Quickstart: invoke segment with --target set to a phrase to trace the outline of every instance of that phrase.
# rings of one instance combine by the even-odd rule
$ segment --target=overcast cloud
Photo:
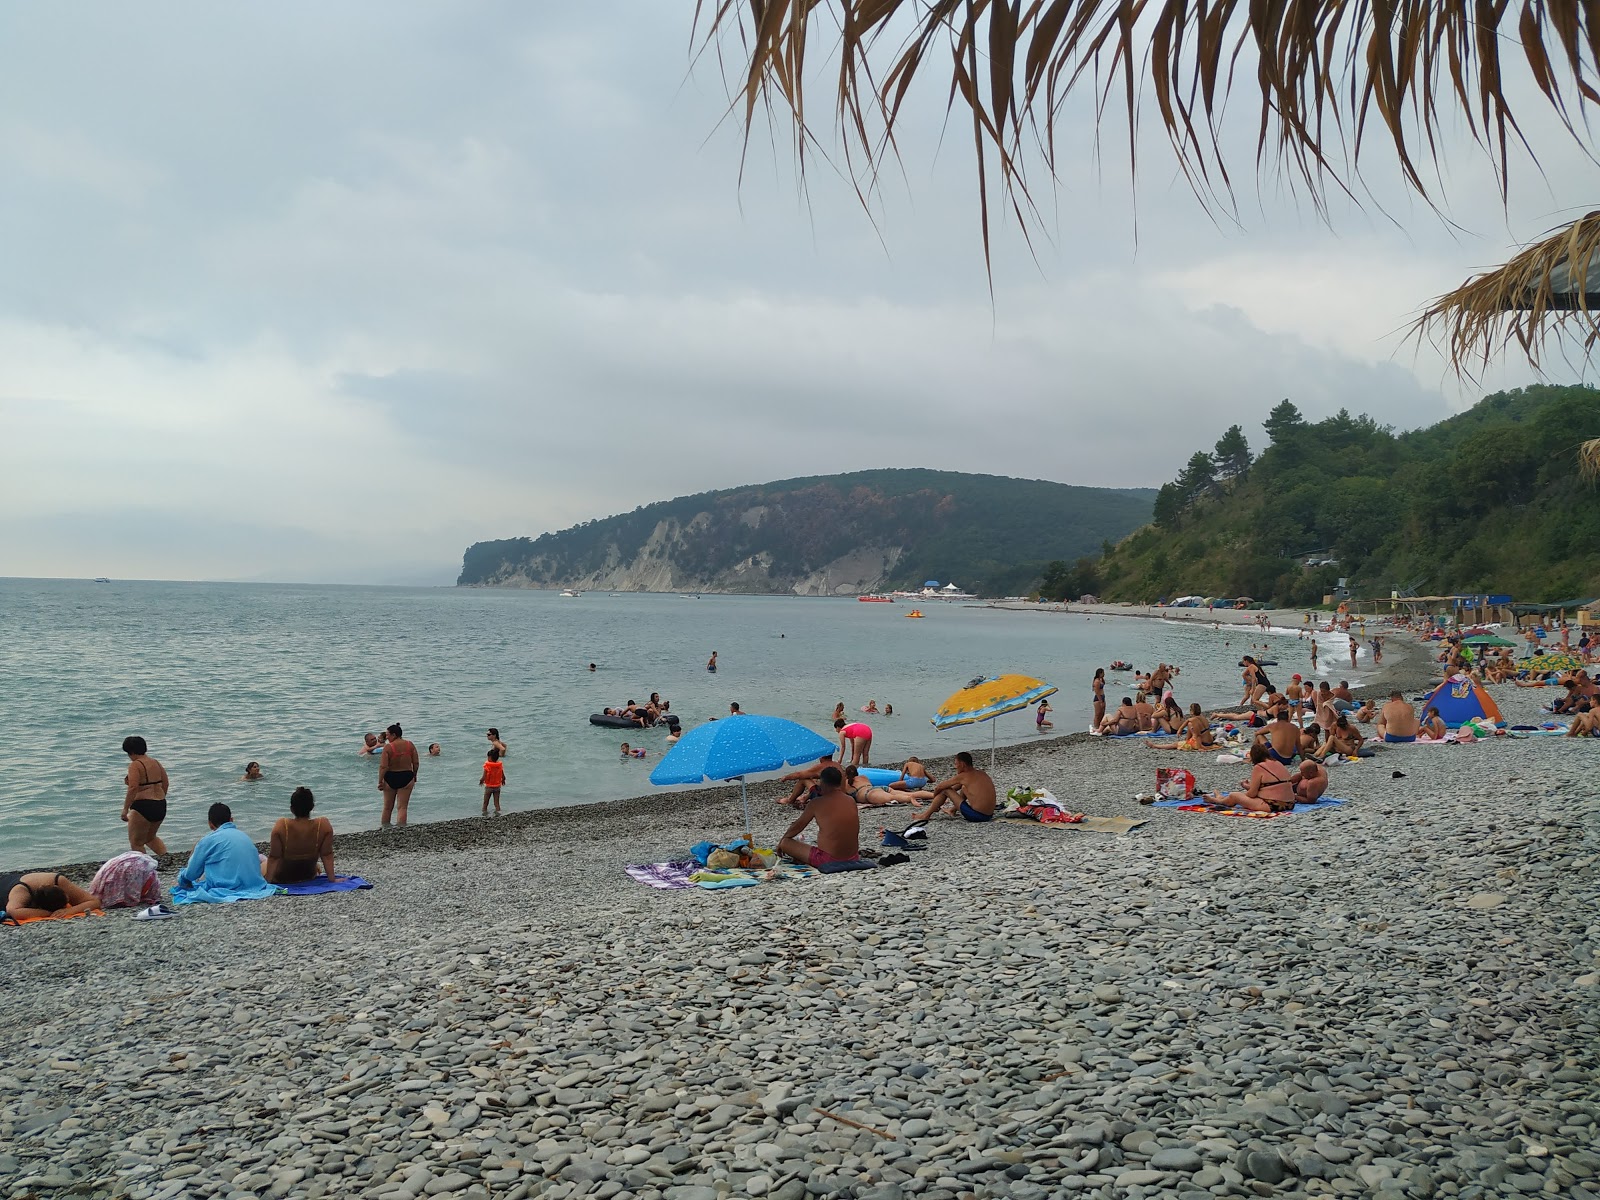
[[[1336,205],[1333,233],[1269,179],[1241,196],[1239,224],[1211,220],[1176,177],[1158,137],[1144,136],[1136,225],[1115,137],[1097,168],[1088,125],[1076,123],[1037,260],[1009,229],[997,238],[993,304],[984,273],[965,130],[941,138],[943,92],[931,85],[904,130],[904,179],[891,179],[869,219],[844,181],[814,161],[802,196],[787,143],[756,138],[740,184],[740,142],[714,62],[689,70],[690,2],[590,0],[577,4],[9,5],[0,29],[0,575],[450,582],[470,541],[542,532],[683,493],[804,474],[887,466],[924,466],[1119,486],[1157,486],[1234,421],[1259,445],[1261,418],[1286,395],[1314,418],[1347,406],[1403,428],[1433,422],[1493,389],[1533,382],[1525,365],[1509,359],[1467,390],[1399,335],[1419,305],[1583,203],[1593,167],[1558,137],[1503,214],[1481,155],[1452,151],[1446,197],[1456,230],[1396,192],[1364,211]]]

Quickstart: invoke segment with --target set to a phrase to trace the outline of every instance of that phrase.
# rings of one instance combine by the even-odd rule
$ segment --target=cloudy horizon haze
[[[602,0],[575,6],[457,3],[194,7],[160,1],[138,6],[13,6],[0,39],[0,239],[8,269],[0,275],[0,575],[446,584],[472,541],[538,534],[684,494],[819,473],[917,466],[1118,487],[1156,487],[1236,422],[1259,450],[1262,418],[1286,396],[1313,420],[1347,407],[1403,429],[1433,423],[1496,390],[1539,382],[1518,358],[1492,363],[1479,386],[1459,383],[1432,348],[1406,342],[1403,331],[1425,302],[1562,220],[1582,199],[1590,165],[1540,109],[1524,117],[1544,172],[1520,171],[1504,211],[1486,161],[1461,132],[1446,147],[1442,216],[1380,181],[1362,205],[1334,201],[1330,226],[1273,178],[1252,176],[1254,116],[1237,97],[1238,219],[1209,214],[1188,191],[1157,131],[1141,130],[1138,186],[1131,191],[1114,124],[1099,146],[1082,105],[1066,113],[1058,190],[1036,194],[1045,218],[1032,245],[997,221],[992,297],[979,234],[969,135],[931,75],[901,126],[901,158],[865,211],[833,162],[815,157],[799,180],[787,128],[754,130],[747,153],[715,60],[692,61],[692,5]],[[1548,382],[1580,378],[1580,367],[1551,360]]]

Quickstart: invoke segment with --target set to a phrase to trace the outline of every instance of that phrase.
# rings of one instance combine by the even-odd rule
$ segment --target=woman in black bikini
[[[1201,798],[1208,808],[1237,808],[1257,812],[1285,812],[1294,809],[1296,798],[1290,770],[1277,761],[1269,759],[1265,747],[1258,743],[1252,746],[1249,755],[1252,766],[1252,773],[1245,791],[1241,793],[1222,794]]]
[[[1093,719],[1091,729],[1098,730],[1104,722],[1106,709],[1105,692],[1105,668],[1097,668],[1092,681]]]
[[[392,813],[398,826],[406,826],[409,799],[416,782],[420,768],[420,759],[414,744],[402,736],[400,724],[393,724],[388,727],[388,736],[379,765],[379,789],[383,796],[381,827],[390,828]]]
[[[6,916],[14,920],[54,916],[65,917],[102,908],[98,898],[74,884],[63,875],[47,872],[0,875],[0,904]]]
[[[932,792],[894,790],[875,786],[868,781],[860,778],[856,766],[845,767],[844,791],[852,796],[859,806],[879,807],[900,804],[907,804],[932,797]]]
[[[167,854],[166,846],[157,833],[167,813],[168,776],[161,764],[148,755],[146,740],[139,736],[128,736],[121,745],[130,759],[129,771],[125,777],[126,792],[121,818],[127,825],[130,849],[136,851],[148,850],[158,856]]]

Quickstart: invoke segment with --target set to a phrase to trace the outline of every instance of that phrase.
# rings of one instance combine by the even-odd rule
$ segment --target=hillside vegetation
[[[1147,601],[1184,594],[1246,596],[1288,605],[1316,604],[1345,576],[1354,595],[1386,597],[1394,590],[1431,594],[1495,592],[1534,602],[1600,595],[1600,491],[1578,474],[1578,444],[1600,433],[1600,392],[1588,387],[1537,386],[1488,396],[1468,411],[1426,429],[1399,434],[1367,417],[1340,413],[1311,424],[1285,399],[1263,421],[1266,446],[1256,458],[1238,425],[1227,431],[1212,452],[1197,451],[1178,478],[1159,489],[1152,524],[1134,533],[1097,562],[1057,563],[1046,573],[1045,594],[1067,596],[1095,590],[1108,598]],[[1308,559],[1336,563],[1307,567]]]
[[[476,543],[465,554],[459,585],[766,592],[844,593],[915,585],[934,578],[993,596],[1032,590],[1049,560],[1086,555],[1150,519],[1154,491],[1077,487],[1050,482],[905,468],[797,479],[676,498],[545,535]]]

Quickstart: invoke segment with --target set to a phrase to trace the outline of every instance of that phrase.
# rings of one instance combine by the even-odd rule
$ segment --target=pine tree
[[[1249,446],[1240,426],[1236,424],[1230,427],[1216,443],[1213,457],[1218,477],[1225,480],[1237,479],[1247,472],[1253,460]]]
[[[1280,445],[1291,439],[1293,435],[1305,428],[1305,421],[1296,406],[1286,398],[1273,408],[1263,425],[1272,444]]]

